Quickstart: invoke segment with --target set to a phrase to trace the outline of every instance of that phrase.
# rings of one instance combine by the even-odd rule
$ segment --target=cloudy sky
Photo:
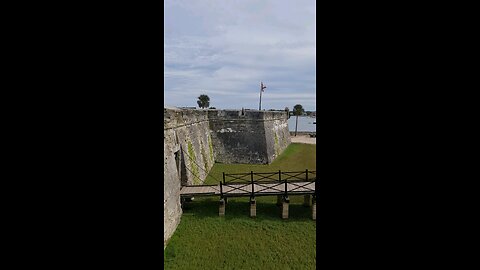
[[[302,104],[306,110],[316,110],[316,13],[315,0],[184,0],[164,0],[164,8],[164,106],[197,106],[196,102],[199,95],[204,94],[210,96],[210,105],[220,109],[237,109],[241,108],[258,109],[260,82],[263,81],[267,87],[262,95],[262,109],[283,109],[288,106],[291,110],[295,104]]]

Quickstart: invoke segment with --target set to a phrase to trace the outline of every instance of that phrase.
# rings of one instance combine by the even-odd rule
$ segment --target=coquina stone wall
[[[202,184],[211,168],[215,162],[231,163],[270,164],[290,143],[290,136],[287,123],[287,113],[280,111],[270,112],[251,110],[204,110],[168,109],[164,108],[164,247],[178,225],[181,217],[180,190],[182,185]]]
[[[222,110],[220,111],[209,111],[208,115],[213,141],[215,161],[223,163],[270,164],[290,143],[290,136],[288,132],[287,116],[286,112],[274,112],[256,111]]]
[[[267,152],[268,163],[270,163],[284,151],[288,146],[291,142],[290,135],[287,122],[288,118],[287,114],[282,115],[277,112],[264,112],[264,119],[265,137],[267,148],[266,152]]]
[[[171,236],[179,223],[181,215],[180,196],[179,192],[182,185],[202,184],[207,175],[214,163],[212,139],[210,135],[208,120],[206,111],[198,110],[194,110],[164,109],[164,238],[165,244]]]

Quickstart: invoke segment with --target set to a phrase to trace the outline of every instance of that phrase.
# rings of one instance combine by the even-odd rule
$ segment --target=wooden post
[[[316,220],[316,199],[315,195],[313,195],[312,200],[312,220]]]
[[[307,195],[309,194],[305,195],[304,196],[304,206],[308,206],[307,207],[311,206],[311,195]]]
[[[288,219],[289,211],[289,198],[285,196],[283,199],[282,208],[282,219]]]
[[[250,217],[256,217],[256,201],[254,197],[250,197]]]
[[[222,197],[219,202],[219,216],[221,217],[225,216],[225,202],[223,197]]]
[[[254,197],[254,184],[253,175],[253,171],[251,171],[251,180],[252,188],[251,197]]]
[[[223,182],[225,185],[225,172],[223,172]]]

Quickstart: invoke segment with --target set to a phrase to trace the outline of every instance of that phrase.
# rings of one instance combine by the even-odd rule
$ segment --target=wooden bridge
[[[250,217],[256,217],[256,205],[255,196],[277,196],[277,205],[282,205],[282,218],[288,218],[289,195],[305,195],[304,204],[312,207],[312,219],[316,220],[316,205],[315,184],[317,179],[316,175],[316,171],[308,171],[282,172],[281,170],[277,172],[263,173],[254,173],[252,170],[250,173],[228,174],[223,173],[223,181],[220,181],[218,185],[203,185],[183,186],[180,191],[180,195],[183,203],[186,199],[196,196],[220,196],[219,216],[224,216],[226,203],[229,197],[250,197]]]

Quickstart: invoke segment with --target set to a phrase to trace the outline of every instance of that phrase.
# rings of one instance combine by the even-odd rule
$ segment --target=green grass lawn
[[[277,198],[273,196],[257,197],[257,218],[249,218],[249,198],[228,198],[225,217],[218,217],[218,197],[195,198],[193,202],[185,204],[181,221],[164,252],[164,269],[315,269],[316,257],[315,253],[316,243],[315,239],[316,223],[311,218],[311,212],[310,208],[303,206],[303,196],[290,196],[289,220],[282,220],[280,216],[280,208],[275,205]],[[271,165],[231,164],[215,164],[210,173],[213,177],[206,178],[205,184],[217,184],[222,178],[222,172],[228,173],[261,172],[316,170],[316,150],[315,145],[301,144],[291,144]]]
[[[315,145],[309,144],[298,144],[290,144],[284,152],[269,165],[243,164],[224,164],[216,163],[212,168],[204,184],[218,184],[223,179],[222,173],[244,173],[252,171],[257,172],[277,172],[278,170],[287,171],[304,171],[305,169],[312,170],[316,170],[316,149]]]

